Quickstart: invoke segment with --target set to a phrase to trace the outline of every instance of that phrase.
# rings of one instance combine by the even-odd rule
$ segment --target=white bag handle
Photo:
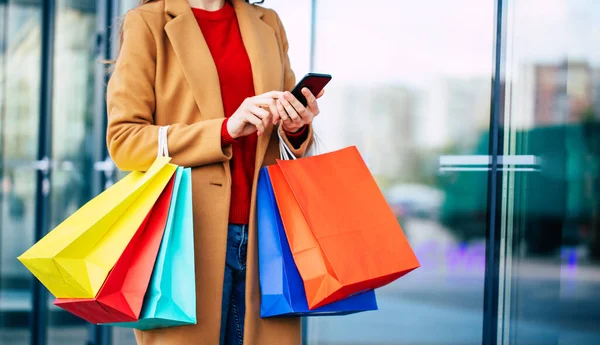
[[[306,153],[305,154],[306,157],[311,156],[313,156],[329,152],[320,136],[317,133],[313,128],[313,140],[311,144],[307,149]]]
[[[307,150],[305,157],[312,156],[325,152],[321,149],[318,149],[319,147],[326,148],[322,140],[313,129],[313,139],[311,145]],[[282,138],[280,130],[276,132],[278,132],[280,151],[280,160],[294,160],[298,158],[293,153],[291,149],[287,146],[285,142]]]
[[[158,132],[159,130],[158,137],[158,151],[157,156],[160,157],[169,157],[168,145],[167,136],[168,130],[170,126],[161,126],[163,127],[159,127]]]
[[[281,133],[278,129],[277,131],[279,139],[280,155],[280,159],[283,160],[293,160],[297,159],[290,148],[287,146],[281,135]]]

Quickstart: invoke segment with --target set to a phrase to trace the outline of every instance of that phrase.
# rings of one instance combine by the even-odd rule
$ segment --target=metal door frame
[[[100,194],[105,188],[113,183],[116,169],[108,153],[105,141],[107,121],[106,94],[106,88],[109,78],[109,72],[108,62],[115,59],[118,40],[119,25],[118,9],[120,4],[120,0],[97,0],[96,25],[96,49],[95,54],[97,62],[95,66],[94,95],[95,99],[94,120],[94,173],[92,180],[93,196]],[[107,326],[90,325],[87,345],[112,345],[112,328]]]
[[[54,51],[56,4],[54,0],[46,0],[42,2],[41,21],[41,69],[40,84],[38,146],[36,170],[35,224],[34,235],[34,243],[42,238],[49,230],[50,216],[50,185],[51,172],[50,161],[52,154],[52,131],[54,64]],[[48,293],[44,286],[36,279],[32,277],[33,281],[32,306],[30,328],[31,326],[31,345],[43,345],[47,344],[48,310]]]
[[[498,338],[499,312],[499,277],[501,238],[500,228],[501,229],[503,169],[500,160],[504,153],[502,144],[504,136],[503,121],[505,109],[506,76],[507,54],[507,35],[506,26],[508,14],[507,9],[509,0],[496,0],[495,9],[494,55],[492,86],[490,120],[490,132],[489,153],[491,157],[491,163],[488,175],[488,183],[486,241],[486,259],[484,289],[483,331],[482,344],[497,345]]]

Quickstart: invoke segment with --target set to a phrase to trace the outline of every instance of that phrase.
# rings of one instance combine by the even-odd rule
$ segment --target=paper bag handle
[[[160,157],[169,157],[168,145],[167,136],[168,130],[170,126],[163,126],[158,128],[158,151],[157,156]]]

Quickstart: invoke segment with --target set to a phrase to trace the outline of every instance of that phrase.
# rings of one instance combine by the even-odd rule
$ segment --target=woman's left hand
[[[302,91],[307,100],[307,107],[303,106],[290,92],[284,92],[282,96],[276,101],[276,110],[278,111],[273,113],[274,117],[273,121],[275,124],[281,120],[281,125],[286,132],[293,133],[299,131],[303,126],[311,124],[315,117],[319,115],[319,109],[317,101],[324,93],[324,89],[315,97],[308,88],[303,88]]]

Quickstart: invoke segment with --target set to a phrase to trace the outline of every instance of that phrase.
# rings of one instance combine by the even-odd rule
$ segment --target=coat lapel
[[[165,0],[165,11],[173,18],[165,25],[165,30],[175,52],[198,107],[203,115],[212,118],[224,117],[218,73],[209,49],[193,14],[186,0]],[[279,46],[276,34],[272,27],[262,21],[263,13],[251,5],[242,0],[232,0],[238,21],[243,42],[251,63],[254,87],[256,94],[261,94],[269,91],[282,89],[283,71]],[[256,156],[256,162],[258,166],[262,163],[273,128],[271,124],[258,140]]]
[[[195,101],[203,116],[210,118],[224,117],[218,73],[210,51],[193,14],[186,0],[165,0],[165,10],[172,18],[165,26],[165,30],[178,59],[184,75],[191,89]]]
[[[283,78],[280,51],[275,31],[267,24],[262,19],[263,13],[251,5],[242,0],[232,0],[234,6],[244,44],[251,63],[254,82],[254,86],[256,94],[260,94],[275,90],[281,90],[283,86],[282,83]],[[256,156],[256,165],[261,166],[273,128],[270,124],[262,137],[258,140]]]

